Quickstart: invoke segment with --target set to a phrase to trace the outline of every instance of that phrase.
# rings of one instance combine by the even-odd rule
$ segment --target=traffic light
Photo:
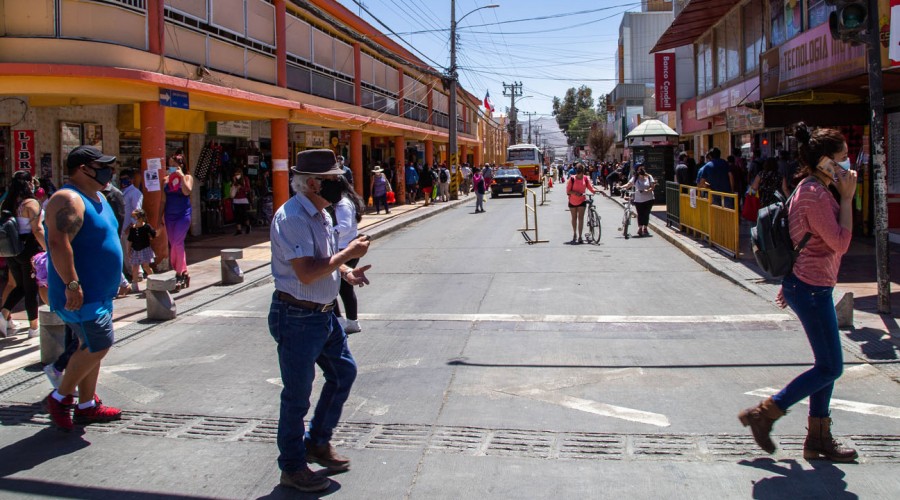
[[[868,26],[868,1],[840,0],[826,0],[826,4],[836,6],[836,10],[830,14],[829,22],[832,38],[853,44],[859,44],[866,43],[863,34],[866,30]]]

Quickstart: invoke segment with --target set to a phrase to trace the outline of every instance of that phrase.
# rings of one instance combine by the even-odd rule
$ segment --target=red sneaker
[[[74,422],[81,425],[85,425],[93,423],[99,423],[108,422],[121,419],[121,409],[106,406],[95,402],[95,406],[85,409],[76,408],[74,412]]]
[[[66,432],[71,431],[74,427],[71,411],[71,409],[74,404],[74,398],[71,396],[66,396],[61,403],[52,397],[52,391],[43,402],[44,409],[48,412],[51,422],[60,430]]]

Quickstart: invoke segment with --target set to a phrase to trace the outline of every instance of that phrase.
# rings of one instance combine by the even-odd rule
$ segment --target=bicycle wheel
[[[598,228],[599,224],[595,214],[592,209],[590,212],[589,210],[588,225],[588,233],[587,238],[590,244],[599,240],[598,232]]]
[[[629,235],[628,230],[630,222],[631,217],[630,216],[630,210],[627,210],[624,215],[623,220],[623,234],[625,239],[629,239]]]

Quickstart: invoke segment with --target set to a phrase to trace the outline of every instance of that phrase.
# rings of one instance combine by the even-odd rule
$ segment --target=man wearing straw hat
[[[332,309],[342,279],[353,285],[362,286],[369,283],[365,275],[368,265],[353,269],[345,265],[348,260],[364,257],[369,247],[369,237],[361,236],[351,242],[344,250],[338,251],[337,235],[325,208],[341,199],[345,184],[339,177],[344,173],[331,150],[321,149],[299,152],[293,171],[292,186],[296,194],[275,213],[270,230],[272,265],[275,288],[268,318],[270,332],[276,342],[283,386],[277,439],[282,485],[307,492],[322,491],[329,488],[331,481],[324,475],[311,471],[307,463],[318,463],[331,472],[349,470],[350,460],[336,452],[330,441],[357,373],[357,367],[348,347],[346,335]],[[304,421],[309,408],[316,363],[323,370],[325,381],[307,432]]]

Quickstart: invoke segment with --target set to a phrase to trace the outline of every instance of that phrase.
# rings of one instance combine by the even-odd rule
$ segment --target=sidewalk
[[[234,235],[226,233],[189,237],[186,243],[186,250],[192,287],[173,294],[176,304],[201,291],[220,284],[220,250],[228,248],[242,248],[244,257],[240,262],[241,270],[245,273],[269,266],[271,261],[268,227],[257,227],[250,234]],[[421,201],[413,205],[398,205],[391,207],[391,213],[378,215],[367,213],[359,225],[359,231],[369,235],[374,239],[402,228],[411,223],[428,218],[437,213],[461,204],[474,203],[474,194],[444,203],[438,203],[425,207]],[[20,326],[18,335],[0,339],[0,376],[39,362],[40,356],[39,338],[28,339],[26,335],[27,317],[21,307],[11,316]],[[116,328],[146,319],[146,300],[141,292],[116,299],[114,305],[114,324]]]

